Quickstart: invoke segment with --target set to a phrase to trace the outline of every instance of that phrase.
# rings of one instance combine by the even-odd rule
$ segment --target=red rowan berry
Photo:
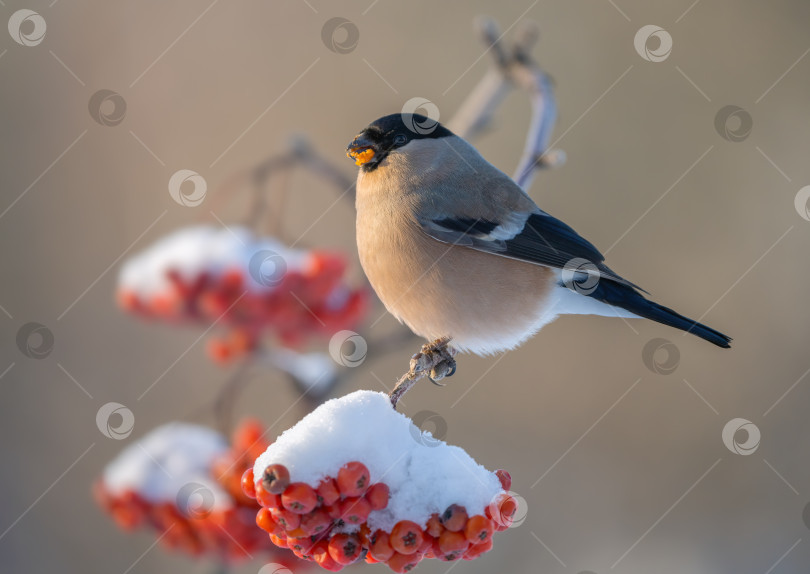
[[[371,511],[371,505],[365,498],[351,497],[340,502],[340,510],[341,518],[347,523],[356,525],[364,523]]]
[[[404,520],[397,523],[393,528],[390,534],[390,544],[398,553],[406,555],[415,553],[421,546],[423,539],[423,534],[419,525],[411,521]]]
[[[368,488],[370,481],[368,469],[362,462],[352,461],[343,466],[338,472],[337,479],[337,484],[342,496],[347,497],[362,496]]]
[[[261,528],[267,532],[272,534],[276,530],[277,526],[276,522],[272,517],[269,510],[263,507],[259,509],[256,515],[256,524]]]
[[[321,567],[327,570],[335,572],[339,571],[344,567],[334,560],[329,553],[328,544],[326,541],[320,541],[315,544],[311,551],[311,555],[314,561]]]
[[[399,553],[396,553],[386,562],[390,569],[397,573],[405,573],[409,572],[415,568],[421,560],[422,556],[418,554],[411,554],[407,555]]]
[[[463,533],[446,530],[439,538],[439,548],[442,554],[438,556],[441,560],[450,561],[458,559],[467,550],[469,543]]]
[[[377,530],[371,537],[370,541],[369,554],[370,556],[379,561],[386,561],[391,558],[395,552],[389,542],[389,534],[381,530]]]
[[[494,529],[493,522],[484,516],[478,515],[469,518],[464,530],[464,533],[468,541],[472,544],[479,544],[491,539]]]
[[[390,488],[384,483],[376,483],[371,485],[365,495],[366,499],[369,501],[372,510],[381,510],[387,507],[389,499]]]
[[[326,531],[332,525],[332,520],[323,508],[318,508],[307,514],[302,516],[300,522],[300,527],[310,535],[317,535]]]
[[[265,468],[262,478],[262,484],[266,492],[274,494],[282,494],[290,483],[290,477],[288,469],[284,465],[278,464],[272,464]]]
[[[253,468],[249,468],[242,473],[241,482],[241,486],[243,493],[247,496],[252,499],[256,499],[256,492],[253,472]]]
[[[508,491],[511,489],[512,479],[510,473],[503,469],[499,469],[495,471],[495,473],[499,480],[504,491]]]
[[[340,492],[334,479],[330,477],[325,477],[319,484],[317,488],[317,493],[319,500],[319,502],[325,506],[331,505],[340,498]]]
[[[340,533],[333,536],[329,541],[328,546],[329,554],[334,560],[340,564],[345,565],[351,564],[358,559],[362,550],[358,537],[353,534]]]
[[[297,514],[305,514],[313,510],[318,505],[317,496],[313,488],[304,483],[293,483],[288,486],[281,495],[281,500],[283,507]]]
[[[438,514],[434,513],[429,519],[426,526],[426,532],[435,538],[438,538],[445,529]]]
[[[464,527],[467,521],[468,516],[465,508],[459,505],[451,504],[441,516],[441,522],[445,529],[455,532],[461,531]]]
[[[288,532],[292,531],[300,526],[301,516],[292,511],[288,510],[289,509],[275,507],[268,510],[270,515],[276,523]]]

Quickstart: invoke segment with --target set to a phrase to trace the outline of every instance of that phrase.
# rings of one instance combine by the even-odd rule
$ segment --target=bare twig
[[[448,123],[448,129],[466,139],[473,139],[488,128],[496,110],[512,88],[516,87],[528,93],[532,107],[532,116],[522,156],[513,178],[525,190],[529,188],[537,168],[560,164],[565,158],[562,152],[547,150],[557,114],[557,109],[550,79],[532,59],[530,53],[538,37],[537,26],[529,22],[518,29],[511,47],[505,46],[495,22],[489,18],[482,18],[477,21],[478,31],[493,55],[494,65],[486,74],[464,102],[457,113]]]

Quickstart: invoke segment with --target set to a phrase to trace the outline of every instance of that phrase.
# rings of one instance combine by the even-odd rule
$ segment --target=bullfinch
[[[360,132],[347,147],[347,154],[359,167],[356,191],[356,235],[361,265],[371,284],[388,311],[418,335],[429,340],[449,339],[452,349],[486,355],[513,349],[561,314],[588,314],[629,318],[646,318],[693,334],[726,349],[732,338],[642,296],[642,289],[615,273],[604,262],[603,254],[565,223],[541,210],[520,186],[481,156],[475,148],[437,122],[420,114],[393,114],[378,119]]]

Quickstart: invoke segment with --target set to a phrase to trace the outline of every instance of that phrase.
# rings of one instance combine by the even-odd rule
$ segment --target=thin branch
[[[450,338],[443,338],[422,346],[421,351],[417,353],[411,358],[408,371],[402,375],[389,395],[393,408],[396,409],[399,399],[421,379],[427,377],[436,385],[442,379],[453,375],[456,369],[455,350],[449,347]]]
[[[457,113],[448,123],[448,129],[466,139],[473,139],[486,130],[491,123],[496,110],[514,86],[529,94],[532,110],[532,115],[522,156],[513,178],[525,191],[530,187],[536,169],[561,163],[565,159],[562,152],[547,150],[557,115],[557,107],[550,79],[532,59],[530,53],[538,37],[537,26],[531,23],[525,24],[518,29],[511,47],[507,47],[501,37],[496,23],[491,18],[482,18],[475,23],[483,41],[493,55],[494,65],[485,75],[463,103]]]
[[[513,177],[523,190],[529,190],[537,169],[553,165],[558,165],[564,161],[564,156],[562,152],[549,152],[548,148],[557,114],[557,107],[549,77],[535,66],[515,68],[513,75],[521,82],[523,89],[530,93],[532,109],[532,115],[522,156]]]

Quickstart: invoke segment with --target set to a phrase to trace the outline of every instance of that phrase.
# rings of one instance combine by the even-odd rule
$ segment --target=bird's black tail
[[[671,309],[646,299],[632,287],[603,279],[589,296],[616,307],[624,309],[642,317],[691,333],[716,345],[723,348],[730,348],[731,338],[718,331],[684,316]]]

